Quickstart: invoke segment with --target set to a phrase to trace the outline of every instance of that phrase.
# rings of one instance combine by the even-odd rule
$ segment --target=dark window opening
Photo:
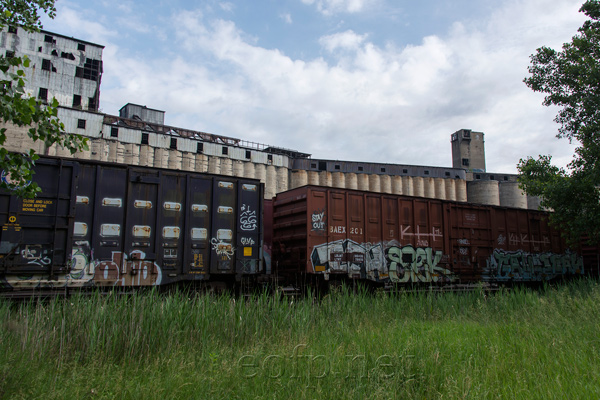
[[[78,77],[95,81],[99,80],[98,79],[101,67],[100,65],[100,61],[87,58],[83,67],[76,67],[75,77]]]
[[[84,44],[80,43],[78,43],[78,50],[83,51],[85,51],[86,46]]]
[[[149,134],[143,132],[142,135],[141,140],[141,144],[149,145]]]
[[[503,177],[504,181],[508,181],[508,177],[506,176]]]
[[[177,139],[175,138],[171,138],[170,141],[170,149],[177,149]]]
[[[97,109],[96,98],[94,97],[90,97],[88,100],[88,110],[95,110]]]
[[[13,51],[7,50],[5,54],[5,58],[10,59],[10,58],[14,58],[15,54],[15,52]]]
[[[273,159],[273,155],[272,154],[268,154],[267,159],[269,163],[272,163]]]
[[[42,70],[50,71],[51,67],[51,63],[50,60],[46,59],[43,59],[42,62]]]
[[[116,127],[111,127],[111,132],[110,136],[116,138],[118,138],[118,128]]]
[[[58,53],[56,49],[54,49],[53,51],[52,49],[51,55],[54,56],[58,57]],[[40,46],[40,52],[42,51],[41,48],[42,49]]]
[[[383,167],[379,170],[384,173],[386,172],[386,168],[383,168]]]
[[[48,90],[45,88],[39,88],[38,98],[43,101],[47,101],[48,95]]]
[[[429,170],[425,170],[424,173],[425,175],[429,175],[430,173],[430,171]]]
[[[340,170],[340,165],[335,165],[334,168],[336,170]]]
[[[467,158],[463,158],[462,161],[462,165],[465,166],[469,166],[469,159]]]
[[[490,175],[489,179],[491,180],[495,180],[495,179],[494,175]]]
[[[445,174],[445,176],[449,177],[451,175],[450,172],[446,171]]]
[[[327,167],[327,163],[324,161],[319,161],[319,165],[318,169],[321,171],[326,171]]]
[[[197,144],[196,153],[202,153],[203,151],[203,144],[202,142],[198,142]]]
[[[74,95],[73,98],[73,108],[81,108],[81,96],[79,95]]]
[[[481,179],[481,175],[477,174],[476,177],[476,179]]]
[[[81,129],[85,129],[86,127],[86,120],[82,119],[78,119],[77,127]]]
[[[358,171],[361,171],[361,173],[364,169],[364,167],[362,166],[358,166]]]
[[[245,154],[245,158],[248,159],[252,158],[251,157],[251,151],[247,150],[246,150]]]
[[[41,46],[39,47],[38,48],[38,52],[42,52],[43,51],[43,47]]]
[[[8,29],[8,33],[18,34],[17,33],[17,28],[12,26],[9,26]]]
[[[75,56],[71,53],[63,52],[61,52],[61,58],[69,59],[71,60],[75,60]]]
[[[407,169],[403,169],[403,173],[406,174],[408,173],[408,170]]]
[[[222,155],[228,155],[228,148],[224,146],[222,148]]]
[[[311,163],[311,168],[316,169],[317,168],[317,164],[315,163]]]
[[[55,43],[54,38],[50,35],[45,35],[44,42],[49,43]]]

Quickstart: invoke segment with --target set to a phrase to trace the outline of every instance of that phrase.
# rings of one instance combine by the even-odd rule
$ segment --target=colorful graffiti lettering
[[[437,265],[441,260],[443,255],[441,251],[435,251],[431,248],[415,248],[409,245],[404,247],[392,247],[387,250],[387,258],[389,261],[389,274],[391,282],[427,282],[450,281],[454,279],[452,272]]]
[[[246,231],[252,231],[256,229],[258,225],[257,224],[258,220],[257,218],[256,211],[251,211],[250,207],[245,204],[241,206],[240,221],[240,229]]]
[[[584,270],[583,263],[583,259],[575,253],[568,252],[564,254],[546,253],[530,253],[522,251],[516,251],[512,252],[496,249],[487,261],[484,279],[492,280],[539,281],[551,279],[560,276],[571,274],[583,274]]]

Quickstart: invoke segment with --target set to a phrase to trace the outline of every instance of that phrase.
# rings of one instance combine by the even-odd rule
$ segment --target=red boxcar
[[[280,275],[303,273],[311,275],[321,275],[326,279],[346,278],[363,279],[385,283],[467,283],[479,281],[541,281],[567,275],[583,274],[583,259],[577,254],[566,249],[557,231],[548,226],[546,213],[536,211],[496,207],[344,189],[304,186],[277,195],[274,202],[273,225],[273,259],[277,261],[276,270]]]

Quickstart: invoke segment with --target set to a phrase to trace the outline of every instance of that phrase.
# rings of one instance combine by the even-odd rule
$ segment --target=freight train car
[[[45,158],[37,161],[35,179],[43,191],[34,199],[21,199],[0,192],[0,286],[6,289],[19,289],[100,286],[143,286],[168,284],[186,281],[201,281],[230,283],[243,278],[254,278],[266,273],[262,257],[263,219],[263,187],[258,180],[75,160]]]
[[[538,282],[556,278],[584,274],[584,267],[582,257],[566,248],[558,232],[548,225],[546,213],[535,211],[495,207],[344,189],[305,186],[276,195],[273,207],[273,258],[276,262],[278,275],[293,277],[298,274],[323,280],[358,279],[384,284],[438,284],[488,282]]]

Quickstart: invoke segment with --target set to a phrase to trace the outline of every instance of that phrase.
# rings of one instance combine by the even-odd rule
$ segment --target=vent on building
[[[118,138],[118,128],[116,127],[111,127],[111,132],[110,136],[116,138]]]
[[[8,33],[17,34],[17,28],[12,26],[9,26],[8,29]]]
[[[144,132],[142,132],[141,140],[141,144],[148,145],[149,143],[149,134]]]
[[[48,96],[48,92],[47,88],[39,88],[38,97],[41,100],[45,102],[47,101]]]
[[[198,142],[196,148],[196,153],[200,154],[203,153],[203,144],[202,142]]]
[[[81,51],[85,51],[86,47],[85,44],[79,43],[78,44],[78,50]]]
[[[81,96],[79,95],[74,95],[73,98],[73,108],[81,108]]]
[[[51,67],[51,64],[50,60],[46,59],[43,59],[41,69],[43,70],[50,71]]]
[[[228,147],[223,146],[222,149],[222,155],[228,155]]]
[[[175,138],[171,138],[170,141],[170,149],[172,149],[176,150],[177,148],[177,139]]]
[[[84,119],[78,119],[77,127],[80,129],[85,129],[86,127],[86,120]]]

